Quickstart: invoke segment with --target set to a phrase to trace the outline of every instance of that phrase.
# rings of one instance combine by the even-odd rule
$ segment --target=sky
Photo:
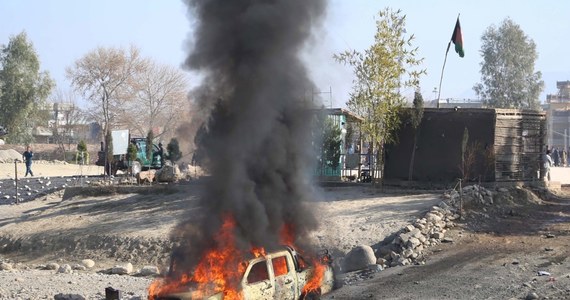
[[[424,59],[423,67],[428,73],[421,78],[421,91],[425,100],[435,99],[434,88],[438,87],[446,49],[459,13],[462,28],[465,57],[461,58],[450,48],[442,81],[441,98],[477,99],[472,87],[480,81],[481,45],[481,36],[490,25],[498,26],[508,16],[536,43],[539,56],[534,69],[542,72],[545,88],[540,100],[544,101],[546,94],[556,93],[556,81],[570,80],[570,58],[566,52],[569,47],[566,33],[570,32],[570,24],[567,20],[567,13],[570,9],[570,1],[562,0],[540,1],[520,0],[482,1],[422,0],[393,0],[389,1],[367,0],[329,0],[326,15],[320,27],[314,30],[314,36],[302,55],[316,87],[315,94],[321,96],[326,106],[345,107],[354,77],[351,69],[334,61],[333,54],[348,50],[362,51],[372,44],[375,31],[375,19],[379,11],[386,7],[400,10],[406,17],[406,32],[415,36],[413,44],[419,48],[418,57]],[[70,83],[65,77],[65,68],[98,46],[128,48],[131,44],[139,47],[143,55],[162,63],[181,66],[189,48],[193,20],[181,0],[84,0],[0,0],[0,44],[6,44],[11,36],[26,31],[40,58],[42,70],[47,70],[55,80],[58,88],[63,91],[71,90]],[[191,84],[197,85],[200,78],[198,74],[187,73]],[[403,93],[411,96],[414,92],[410,90]]]

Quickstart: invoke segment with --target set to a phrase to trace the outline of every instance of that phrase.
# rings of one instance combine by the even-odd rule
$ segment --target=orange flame
[[[231,215],[223,217],[224,222],[218,233],[214,238],[217,246],[206,251],[195,268],[193,275],[184,274],[179,278],[168,278],[164,280],[155,280],[149,287],[149,299],[154,299],[154,296],[183,291],[192,282],[197,284],[197,289],[192,294],[192,299],[200,299],[207,296],[222,292],[224,300],[242,300],[243,296],[240,290],[239,283],[247,267],[243,254],[236,246],[234,230],[236,226],[235,221]],[[326,261],[320,262],[314,258],[313,263],[314,268],[311,277],[302,290],[305,295],[319,289],[324,277]],[[294,246],[295,232],[293,225],[284,223],[280,231],[280,242],[285,245]],[[273,259],[274,275],[279,276],[288,272],[286,259]],[[250,252],[255,257],[266,256],[265,248],[252,246]],[[303,270],[308,266],[300,259],[299,263]]]
[[[309,281],[307,282],[303,288],[302,293],[306,295],[310,293],[311,292],[318,290],[322,284],[326,266],[315,260],[313,262],[313,272],[311,277]]]
[[[254,256],[256,258],[267,255],[266,254],[266,252],[264,248],[262,247],[252,247],[251,252]]]
[[[302,290],[303,294],[307,294],[314,291],[318,290],[322,284],[326,267],[315,259],[313,263],[314,268],[310,279],[305,285]],[[295,229],[293,225],[288,223],[283,225],[280,232],[280,242],[285,245],[290,245],[294,246],[295,236]],[[300,267],[303,269],[307,267],[303,261],[299,261]],[[328,257],[324,258],[328,260]]]
[[[226,216],[220,230],[214,239],[216,243],[217,248],[207,250],[196,267],[193,276],[185,274],[176,281],[166,281],[158,280],[152,283],[149,289],[149,300],[156,295],[163,295],[172,292],[176,292],[182,289],[190,282],[194,282],[198,284],[197,291],[193,294],[193,298],[201,298],[205,296],[218,293],[223,292],[225,300],[239,300],[243,298],[238,289],[238,284],[244,272],[247,265],[243,262],[243,257],[236,245],[234,232],[235,222],[232,216]]]
[[[274,274],[276,277],[287,274],[289,270],[288,271],[287,260],[285,257],[281,256],[282,257],[279,257],[272,259]]]
[[[289,245],[294,246],[295,236],[295,232],[294,228],[292,224],[287,224],[287,223],[282,225],[280,232],[280,243],[284,245]]]

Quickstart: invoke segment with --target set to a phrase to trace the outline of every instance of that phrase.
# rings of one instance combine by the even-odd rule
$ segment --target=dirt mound
[[[464,222],[465,227],[475,232],[479,231],[511,234],[523,230],[532,212],[540,207],[548,197],[541,189],[524,186],[503,187],[490,190],[478,185],[465,186],[460,193],[454,190],[445,193],[444,197],[449,205],[456,208],[461,208],[461,218]],[[508,227],[501,226],[502,219],[507,219],[516,220],[520,226],[515,226],[512,224]]]
[[[6,150],[0,150],[0,163],[11,163],[15,160],[17,159],[22,160],[22,154],[13,149],[8,149]]]
[[[16,253],[24,257],[35,257],[40,261],[75,260],[79,257],[88,257],[96,260],[103,265],[107,264],[112,265],[108,261],[127,261],[134,264],[145,265],[151,264],[156,265],[166,265],[169,261],[173,246],[172,242],[168,240],[155,238],[129,237],[125,237],[98,235],[90,235],[80,238],[67,236],[63,234],[58,237],[45,237],[40,234],[22,237],[0,236],[1,252],[8,253]]]
[[[542,204],[542,198],[547,197],[547,195],[543,195],[537,194],[537,191],[522,187],[514,187],[516,188],[504,189],[500,189],[493,197],[496,205],[503,205],[518,206],[523,205]]]

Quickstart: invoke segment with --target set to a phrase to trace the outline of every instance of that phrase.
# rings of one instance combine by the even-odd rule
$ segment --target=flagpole
[[[437,106],[436,106],[439,110],[439,105],[440,99],[442,82],[447,58],[449,50],[451,43],[451,39],[448,43],[445,55],[444,61],[440,78],[439,89],[438,88]],[[459,13],[457,18],[459,19],[460,13]]]
[[[437,107],[439,110],[439,106],[441,91],[441,89],[443,77],[445,67],[448,53],[450,47],[451,41],[449,41],[445,55],[444,61],[441,74],[439,86],[438,93],[437,103]]]

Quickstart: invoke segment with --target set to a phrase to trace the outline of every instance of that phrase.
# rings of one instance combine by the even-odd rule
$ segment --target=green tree
[[[131,166],[129,169],[131,175],[137,175],[135,174],[141,170],[136,170],[135,163],[134,163],[137,159],[137,155],[138,151],[137,150],[137,146],[133,143],[129,143],[127,149],[127,158],[129,166]]]
[[[135,161],[137,158],[137,152],[138,154],[137,148],[134,143],[129,143],[128,148],[127,146],[127,151],[128,159],[130,162]]]
[[[32,130],[35,126],[40,125],[47,120],[47,115],[43,114],[41,109],[55,84],[46,71],[40,72],[40,62],[32,43],[28,39],[26,33],[22,33],[11,37],[8,44],[0,46],[0,124],[6,127],[9,133],[6,139],[8,143],[29,143],[33,141]]]
[[[483,59],[481,63],[481,82],[475,85],[473,89],[481,100],[490,107],[503,108],[526,108],[537,109],[539,105],[539,96],[544,87],[541,72],[535,72],[535,63],[538,57],[535,42],[525,34],[518,24],[507,18],[502,23],[500,27],[491,26],[483,33],[482,38],[481,54]]]
[[[174,163],[179,160],[182,156],[178,140],[176,138],[172,138],[168,144],[167,147],[168,156],[166,157]]]
[[[341,139],[341,129],[331,119],[327,117],[324,123],[323,134],[322,157],[322,164],[330,167],[335,170],[338,166],[340,161],[341,153],[342,140]]]
[[[378,151],[384,143],[392,143],[396,141],[395,133],[401,123],[400,116],[406,100],[401,93],[401,89],[416,88],[419,84],[420,75],[425,74],[425,69],[418,69],[424,60],[417,57],[418,48],[413,46],[414,35],[407,36],[405,28],[406,15],[402,15],[400,10],[394,11],[387,8],[379,12],[376,24],[377,28],[374,38],[374,43],[362,53],[352,49],[333,56],[337,61],[352,66],[354,73],[353,88],[347,105],[351,110],[364,117],[361,127],[363,136],[371,145],[371,151],[381,154],[379,162],[383,166],[383,153]]]
[[[76,163],[83,164],[88,163],[89,161],[89,154],[87,150],[87,146],[84,140],[80,140],[78,144],[77,143]]]
[[[410,122],[412,127],[414,131],[414,142],[411,155],[409,167],[408,178],[409,181],[413,180],[413,168],[415,159],[415,155],[420,132],[420,125],[423,117],[424,109],[424,102],[423,97],[419,91],[417,90],[414,94],[413,107],[411,111],[410,118]]]
[[[80,152],[84,152],[87,151],[87,147],[85,142],[84,140],[80,140],[77,146],[77,150]]]

